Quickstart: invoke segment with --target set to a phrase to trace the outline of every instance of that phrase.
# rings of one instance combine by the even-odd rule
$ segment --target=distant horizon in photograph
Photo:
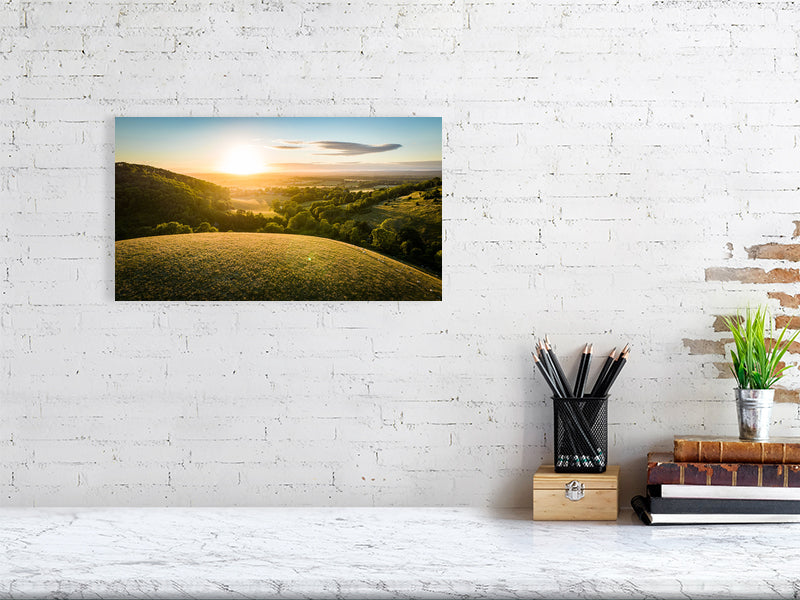
[[[116,121],[115,161],[147,165],[189,175],[199,174],[246,176],[306,173],[332,174],[442,172],[441,118],[383,118],[379,117],[359,118],[313,117],[292,118],[180,117],[118,117]]]
[[[316,118],[118,117],[115,121],[115,299],[120,300],[442,300],[442,119],[429,117],[365,118],[320,117]]]

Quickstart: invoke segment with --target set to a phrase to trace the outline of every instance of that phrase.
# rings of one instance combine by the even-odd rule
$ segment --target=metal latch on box
[[[578,501],[584,497],[584,484],[576,480],[574,480],[565,484],[565,497],[572,501]]]

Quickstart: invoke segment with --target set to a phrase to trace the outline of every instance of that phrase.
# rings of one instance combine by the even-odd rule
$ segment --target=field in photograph
[[[315,186],[292,185],[274,175],[269,179],[274,185],[264,188],[226,188],[212,182],[146,165],[116,163],[116,240],[163,235],[220,232],[281,233],[329,238],[371,250],[414,266],[437,277],[441,276],[442,219],[442,178],[415,179],[393,186],[395,174],[382,179],[375,175],[371,176],[373,190],[320,186],[320,181],[335,182],[331,178],[318,180]],[[363,180],[347,179],[363,185]]]
[[[338,241],[302,235],[243,233],[232,232],[157,236],[116,241],[116,300],[441,300],[441,280],[406,264],[369,250]]]

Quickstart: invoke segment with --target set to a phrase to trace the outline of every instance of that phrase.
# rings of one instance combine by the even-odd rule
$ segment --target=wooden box
[[[618,515],[619,465],[609,465],[604,473],[555,473],[553,465],[542,465],[533,477],[533,520],[616,520]]]

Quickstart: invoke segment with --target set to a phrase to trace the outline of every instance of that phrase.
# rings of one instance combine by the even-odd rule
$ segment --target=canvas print
[[[275,301],[352,300],[433,301],[442,299],[442,119],[438,118],[126,118],[115,121],[115,298],[121,301]]]

